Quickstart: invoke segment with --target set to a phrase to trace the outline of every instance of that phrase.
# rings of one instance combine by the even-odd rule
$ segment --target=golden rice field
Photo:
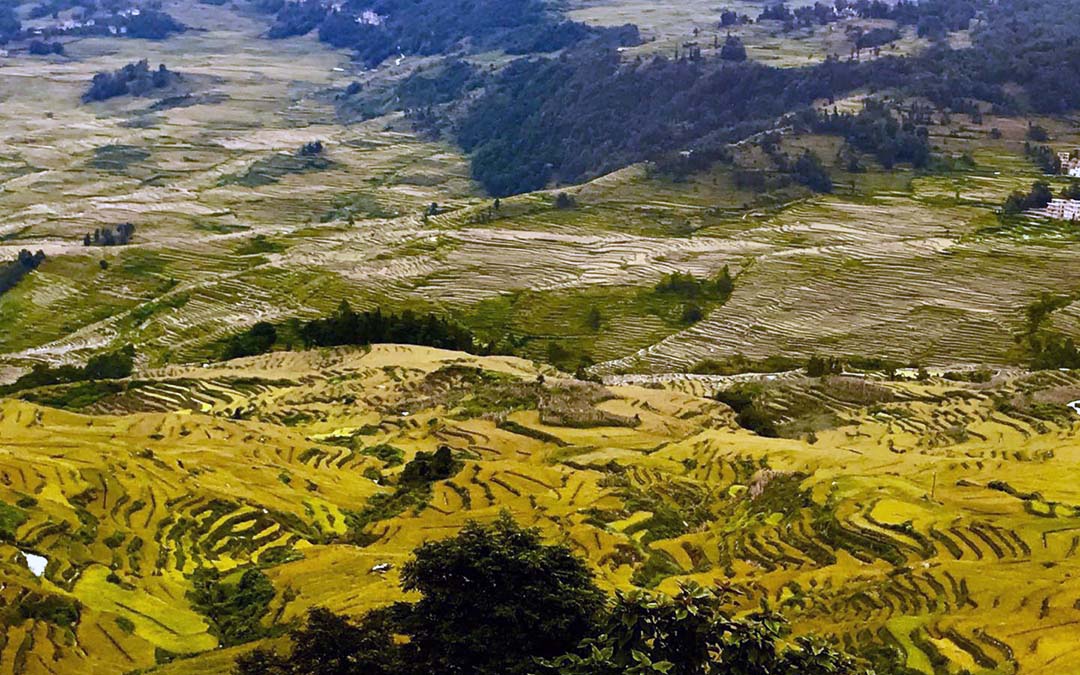
[[[0,495],[6,519],[15,509],[21,520],[0,550],[8,609],[50,595],[79,601],[81,618],[70,628],[31,618],[8,626],[0,650],[0,673],[125,672],[183,654],[160,672],[212,672],[227,657],[186,595],[196,568],[238,569],[261,565],[276,591],[266,623],[290,622],[318,604],[353,615],[399,598],[396,571],[419,542],[450,535],[468,519],[490,520],[504,509],[585,557],[607,589],[635,584],[673,589],[680,580],[733,584],[749,609],[767,600],[790,616],[798,630],[825,633],[846,645],[883,643],[901,647],[910,667],[926,673],[1054,673],[1080,667],[1073,645],[1080,588],[1076,583],[1080,496],[1075,484],[1077,415],[1064,404],[1080,398],[1080,382],[1074,374],[1002,371],[989,383],[873,381],[840,375],[820,380],[789,374],[774,402],[782,412],[813,403],[835,419],[808,441],[762,438],[735,427],[730,410],[705,396],[722,383],[605,386],[571,381],[548,368],[508,357],[483,358],[417,347],[383,347],[274,354],[203,368],[171,365],[74,403],[61,386],[0,403]],[[400,467],[365,452],[384,444],[399,448],[407,462],[416,452],[448,445],[463,464],[454,477],[435,484],[427,504],[367,525],[363,544],[346,544],[346,514],[389,486]],[[46,557],[48,564],[40,579],[26,569],[23,552]],[[395,565],[387,574],[371,571],[382,562]]]

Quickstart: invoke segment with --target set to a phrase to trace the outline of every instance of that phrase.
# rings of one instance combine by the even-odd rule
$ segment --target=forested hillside
[[[866,4],[861,11],[869,16],[887,16],[908,23],[972,29],[972,47],[954,49],[943,42],[914,57],[886,57],[868,62],[830,60],[824,64],[796,69],[714,60],[656,58],[624,62],[616,51],[587,46],[559,58],[521,60],[504,69],[458,123],[458,141],[472,154],[473,174],[494,194],[503,195],[537,189],[551,181],[576,182],[639,161],[675,151],[715,153],[716,147],[773,126],[781,115],[804,108],[819,99],[831,100],[858,89],[892,90],[906,96],[926,98],[946,110],[969,113],[980,101],[1002,112],[1060,113],[1080,106],[1080,22],[1076,21],[1076,7],[1068,0],[979,0],[961,3],[948,2],[906,3],[892,10],[880,3]]]

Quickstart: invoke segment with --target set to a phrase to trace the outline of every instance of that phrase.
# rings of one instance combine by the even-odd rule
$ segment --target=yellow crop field
[[[14,609],[43,594],[77,600],[82,612],[74,629],[31,618],[9,628],[0,657],[2,672],[119,672],[177,658],[160,672],[213,672],[223,658],[207,619],[191,604],[192,576],[197,568],[264,569],[275,592],[266,621],[278,624],[298,619],[311,607],[323,606],[354,615],[402,598],[396,579],[401,565],[419,543],[451,535],[469,519],[488,521],[504,509],[585,557],[607,589],[643,585],[672,591],[681,580],[731,584],[749,609],[766,600],[790,615],[797,630],[832,635],[844,644],[883,642],[903,649],[909,666],[921,671],[1052,672],[1079,666],[1072,645],[1080,588],[1075,582],[1080,495],[1072,479],[1080,459],[1075,412],[1003,405],[1050,391],[1080,396],[1080,382],[1073,374],[1003,372],[990,383],[878,381],[891,400],[867,406],[837,399],[825,402],[841,419],[834,428],[818,430],[813,441],[761,438],[736,426],[729,408],[673,382],[645,387],[575,382],[546,367],[507,357],[477,357],[427,348],[386,346],[273,354],[203,367],[172,367],[148,372],[76,413],[9,399],[0,408],[0,502],[25,516],[4,548],[4,604]],[[426,501],[370,520],[356,533],[347,516],[389,489],[401,465],[372,450],[386,445],[400,450],[402,461],[446,445],[462,463],[452,478],[435,483]],[[815,378],[784,379],[784,397],[840,385]],[[43,576],[35,577],[24,565],[23,551],[49,560]]]

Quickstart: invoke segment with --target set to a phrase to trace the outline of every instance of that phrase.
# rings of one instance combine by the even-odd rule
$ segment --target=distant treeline
[[[39,266],[45,259],[45,254],[40,250],[33,254],[26,249],[20,251],[16,259],[5,263],[0,263],[0,295],[13,288],[28,274]]]
[[[352,0],[335,6],[315,0],[288,3],[283,0],[257,0],[256,7],[276,14],[274,23],[267,33],[268,37],[279,38],[305,34],[317,29],[320,40],[336,47],[353,49],[361,60],[372,67],[398,54],[427,56],[449,53],[466,45],[473,52],[499,50],[512,54],[520,54],[557,51],[595,36],[613,36],[618,42],[635,43],[640,41],[636,28],[628,27],[620,29],[598,28],[565,20],[544,0],[416,0],[406,3],[389,0]]]
[[[468,329],[448,319],[433,313],[419,314],[407,309],[400,313],[384,313],[378,308],[371,311],[357,312],[344,300],[336,313],[328,317],[290,326],[288,331],[307,347],[322,347],[392,343],[418,345],[479,354],[490,354],[497,351],[494,344],[481,344]],[[267,322],[259,322],[249,329],[227,339],[221,350],[221,358],[228,359],[270,352],[286,332]]]
[[[123,95],[146,96],[155,90],[168,87],[181,79],[179,74],[169,70],[163,63],[155,70],[151,70],[147,60],[144,59],[136,63],[130,63],[112,73],[102,72],[95,74],[89,87],[82,97],[84,102],[99,101]]]
[[[749,62],[674,60],[661,58],[622,64],[616,51],[582,50],[559,59],[523,59],[509,65],[485,88],[485,92],[458,123],[458,140],[472,155],[473,174],[492,194],[500,196],[542,188],[552,181],[574,183],[640,161],[686,151],[710,158],[732,142],[772,127],[782,115],[866,85],[868,70],[857,64],[834,61],[810,68],[780,69]]]
[[[0,5],[0,45],[3,45],[18,37],[22,27],[21,22],[16,11],[16,5],[4,3]]]
[[[68,36],[110,36],[161,40],[174,33],[183,32],[187,28],[167,13],[158,9],[143,7],[136,13],[103,15],[97,13],[97,3],[92,0],[77,2],[65,0],[50,0],[31,7],[30,19],[40,19],[51,15],[55,18],[59,12],[78,7],[82,9],[75,17],[94,18],[92,23],[85,20],[78,27],[63,28],[59,26],[48,26],[31,34],[29,29],[24,31],[16,10],[17,3],[0,3],[0,45],[20,39]],[[63,46],[58,43],[49,43],[37,38],[28,46],[31,54],[63,53]],[[51,51],[44,51],[46,47]]]
[[[52,367],[42,364],[35,365],[30,372],[22,376],[11,385],[0,387],[0,395],[41,387],[95,380],[123,379],[130,376],[133,372],[135,352],[133,346],[128,345],[115,351],[92,356],[83,367],[67,365]]]

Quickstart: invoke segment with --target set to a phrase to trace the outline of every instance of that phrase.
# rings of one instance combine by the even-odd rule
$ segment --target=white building
[[[1080,220],[1080,200],[1053,199],[1045,209],[1047,217],[1059,220],[1075,221]]]
[[[1073,177],[1080,177],[1080,149],[1074,152],[1066,151],[1058,151],[1058,157],[1061,168],[1061,173]]]

